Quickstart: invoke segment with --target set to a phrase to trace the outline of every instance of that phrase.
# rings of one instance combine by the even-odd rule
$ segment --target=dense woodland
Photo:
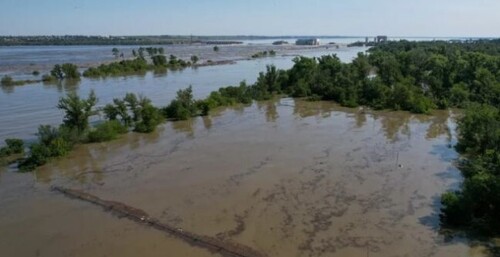
[[[465,113],[459,122],[459,140],[457,149],[462,155],[459,166],[464,176],[464,181],[459,191],[445,193],[442,198],[443,205],[441,219],[445,226],[496,235],[500,234],[500,158],[500,112],[498,108],[500,101],[500,40],[486,41],[458,42],[391,42],[374,47],[367,54],[361,53],[350,63],[343,63],[334,55],[317,58],[296,57],[292,69],[280,70],[273,66],[268,66],[266,71],[259,74],[256,82],[252,86],[243,82],[238,86],[225,87],[211,93],[206,99],[194,100],[191,87],[177,92],[177,97],[166,106],[161,108],[153,106],[148,98],[128,94],[122,99],[117,98],[101,110],[96,109],[97,98],[92,92],[86,100],[71,94],[60,100],[58,107],[66,113],[63,125],[58,128],[41,125],[38,132],[39,142],[31,145],[25,157],[18,164],[23,172],[44,164],[52,158],[65,155],[76,143],[97,142],[111,140],[130,130],[143,133],[152,132],[164,120],[188,119],[195,116],[208,115],[212,108],[237,104],[249,104],[256,100],[265,100],[278,95],[286,95],[314,100],[335,101],[344,106],[353,107],[361,105],[379,109],[405,110],[416,113],[430,113],[431,109],[456,107],[466,109]],[[74,67],[63,65],[50,76],[60,78],[72,77]],[[89,126],[88,117],[103,112],[107,120],[96,126]],[[170,60],[163,59],[155,61],[159,66],[176,65],[176,59],[171,56]],[[111,66],[104,66],[92,71],[92,75],[100,76],[101,72],[107,74]],[[142,62],[140,56],[129,62]],[[13,151],[6,149],[5,155]],[[136,63],[140,66],[146,63]]]

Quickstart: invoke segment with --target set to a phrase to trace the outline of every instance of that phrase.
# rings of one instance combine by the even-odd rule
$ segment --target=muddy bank
[[[435,112],[433,116],[413,115],[402,112],[373,112],[360,109],[345,109],[328,102],[307,102],[282,99],[277,102],[261,102],[248,107],[233,108],[195,120],[170,123],[152,135],[131,134],[110,143],[79,146],[68,158],[58,160],[32,174],[0,173],[0,238],[0,247],[6,255],[39,256],[136,256],[140,254],[150,256],[210,256],[210,254],[157,232],[123,219],[117,219],[86,203],[68,200],[62,196],[49,192],[52,184],[83,190],[104,199],[112,199],[145,211],[162,222],[195,233],[244,244],[269,256],[389,256],[488,256],[484,248],[465,240],[448,241],[439,231],[439,194],[460,184],[460,175],[451,162],[458,156],[450,146],[455,142],[455,114],[448,112]]]

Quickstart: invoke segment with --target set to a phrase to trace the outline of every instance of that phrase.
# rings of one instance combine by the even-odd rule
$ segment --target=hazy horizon
[[[132,0],[111,0],[105,1],[85,0],[3,0],[0,5],[0,36],[73,35],[109,36],[183,35],[226,36],[291,36],[300,35],[358,37],[380,35],[395,37],[500,37],[497,27],[500,22],[500,15],[496,15],[500,7],[500,1],[492,0],[443,0],[439,1],[423,0],[416,2],[403,2],[399,0],[381,0],[377,1],[357,0],[346,2],[323,0],[304,1],[300,0],[256,0],[252,1],[232,0],[217,0],[207,1],[195,0],[173,1],[150,0],[146,1]]]

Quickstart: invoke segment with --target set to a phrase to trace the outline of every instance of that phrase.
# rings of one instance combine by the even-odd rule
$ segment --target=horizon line
[[[186,34],[139,34],[135,35],[131,34],[127,35],[116,35],[82,34],[33,34],[31,35],[26,34],[22,35],[0,35],[0,37],[56,37],[73,36],[96,37],[162,37],[166,36],[171,37],[249,37],[272,38],[302,37],[332,38],[360,38],[382,36],[386,36],[390,38],[486,38],[491,39],[500,38],[500,36],[405,36],[397,35],[393,36],[384,34],[370,35],[309,35],[305,34],[303,35],[298,34],[280,35],[268,35],[246,34],[222,34],[218,35]]]

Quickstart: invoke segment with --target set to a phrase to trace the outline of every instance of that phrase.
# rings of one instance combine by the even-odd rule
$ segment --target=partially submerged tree
[[[98,100],[93,90],[89,94],[88,99],[81,99],[77,94],[73,93],[68,94],[67,97],[61,98],[58,103],[57,108],[65,111],[64,122],[65,126],[76,129],[80,133],[84,132],[88,127],[89,123],[88,118],[98,113],[94,108]]]

